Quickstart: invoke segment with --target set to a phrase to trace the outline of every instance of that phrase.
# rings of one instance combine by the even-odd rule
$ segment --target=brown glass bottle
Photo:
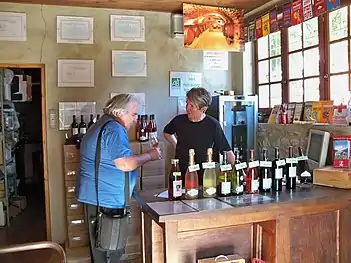
[[[148,140],[147,133],[147,128],[146,119],[145,115],[142,115],[141,118],[141,124],[139,128],[139,141],[142,142],[146,142]]]

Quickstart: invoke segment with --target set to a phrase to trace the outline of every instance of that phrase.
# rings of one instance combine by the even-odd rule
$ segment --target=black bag
[[[125,195],[125,208],[119,209],[113,209],[101,207],[99,205],[98,182],[99,174],[99,170],[101,155],[101,139],[103,130],[107,123],[111,121],[107,121],[102,127],[99,133],[97,141],[95,161],[95,179],[97,199],[97,209],[95,246],[98,250],[107,251],[111,251],[124,250],[127,240],[127,233],[128,225],[130,218],[130,207],[129,209],[130,202],[129,177],[129,173],[125,173],[125,185],[124,189]]]

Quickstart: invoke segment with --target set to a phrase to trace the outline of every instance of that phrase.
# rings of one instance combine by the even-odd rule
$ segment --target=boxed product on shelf
[[[351,136],[345,135],[343,136],[333,136],[333,167],[336,168],[349,168],[350,166]]]

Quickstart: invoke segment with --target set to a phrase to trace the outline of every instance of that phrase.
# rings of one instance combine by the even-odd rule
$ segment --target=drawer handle
[[[68,189],[68,193],[74,193],[75,191],[75,187],[69,187]]]
[[[78,209],[79,207],[79,205],[77,204],[71,204],[70,207],[72,209]]]
[[[72,240],[76,241],[80,241],[81,239],[82,238],[78,236],[76,237],[72,237]]]
[[[72,220],[71,223],[73,224],[77,224],[75,225],[79,224],[83,224],[84,222],[83,218],[82,220]]]

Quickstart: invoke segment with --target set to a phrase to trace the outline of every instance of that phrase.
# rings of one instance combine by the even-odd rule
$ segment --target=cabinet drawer
[[[68,240],[69,248],[83,247],[88,245],[89,243],[89,237],[88,232],[87,230],[83,230],[81,231],[68,233]]]
[[[65,184],[65,197],[68,198],[75,198],[76,196],[76,182],[74,181],[66,181]]]
[[[76,198],[67,198],[66,201],[66,206],[67,216],[80,215],[84,215],[84,209],[83,204],[77,201]]]
[[[86,230],[87,228],[87,222],[86,222],[84,214],[81,215],[67,216],[67,229],[69,233],[72,232],[83,230]]]
[[[76,176],[79,170],[80,163],[68,163],[64,165],[65,179],[67,181],[74,181],[76,180]]]

